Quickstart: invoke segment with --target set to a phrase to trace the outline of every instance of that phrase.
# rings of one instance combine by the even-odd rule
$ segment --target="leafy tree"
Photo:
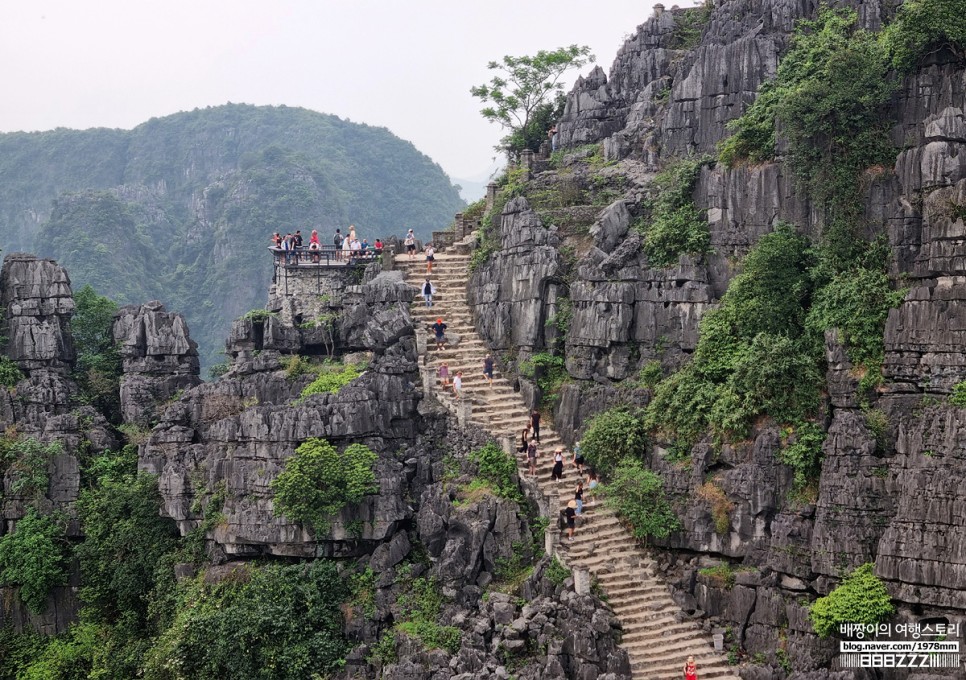
[[[625,459],[617,467],[609,481],[600,488],[605,503],[631,524],[635,537],[642,540],[652,537],[664,539],[680,527],[680,522],[664,494],[663,482],[657,475],[643,467],[639,460]]]
[[[523,501],[522,496],[516,482],[517,468],[516,460],[495,443],[491,442],[473,452],[469,458],[477,465],[479,477],[490,484],[499,496],[517,501]]]
[[[0,538],[0,584],[20,587],[20,599],[31,612],[40,613],[44,610],[48,593],[55,586],[65,583],[67,576],[66,562],[69,550],[65,529],[66,520],[58,516],[38,514],[34,508],[30,508],[25,516],[17,522],[15,531]]]
[[[107,297],[100,295],[88,284],[74,295],[76,310],[71,322],[71,330],[77,352],[76,379],[85,397],[96,406],[115,424],[121,421],[119,389],[120,391],[121,360],[120,353],[113,339],[113,320],[118,308],[117,303]]]
[[[858,567],[843,580],[841,584],[826,596],[818,599],[812,605],[809,612],[813,627],[820,637],[826,637],[838,630],[839,625],[843,623],[879,624],[895,611],[889,593],[880,579],[874,575],[874,563],[867,563]]]
[[[487,69],[499,72],[488,83],[471,88],[471,94],[485,104],[491,104],[481,109],[484,119],[498,123],[510,132],[500,147],[513,156],[536,140],[537,147],[544,138],[558,111],[564,86],[561,80],[565,73],[595,60],[588,47],[574,44],[551,51],[539,50],[536,55],[516,57],[505,55],[501,62],[491,61]]]
[[[350,444],[341,454],[328,442],[320,438],[311,438],[299,446],[292,457],[286,462],[285,468],[271,484],[274,494],[275,512],[294,522],[307,523],[318,532],[326,531],[330,518],[348,504],[357,503],[378,490],[373,468],[378,456],[366,446],[359,444]]]

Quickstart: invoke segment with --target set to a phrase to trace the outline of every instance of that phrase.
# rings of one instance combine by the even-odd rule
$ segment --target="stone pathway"
[[[586,493],[584,514],[579,518],[573,543],[562,538],[558,548],[569,566],[587,569],[601,586],[607,601],[623,626],[622,646],[628,651],[635,679],[648,680],[679,680],[688,654],[696,657],[699,679],[739,680],[724,654],[716,655],[705,632],[672,601],[667,584],[657,575],[654,561],[639,546],[613,513],[599,504],[591,505]],[[520,396],[497,371],[491,388],[482,375],[482,365],[487,349],[475,330],[465,294],[470,256],[437,253],[432,279],[438,291],[432,308],[427,308],[421,295],[414,300],[412,310],[418,333],[429,338],[427,360],[421,370],[431,373],[438,398],[453,406],[453,393],[439,389],[436,371],[441,361],[448,361],[451,377],[462,369],[465,397],[472,403],[470,421],[484,427],[493,437],[511,437],[515,444],[528,420],[528,412]],[[538,484],[545,495],[552,498],[556,493],[561,510],[572,497],[578,476],[565,452],[565,474],[562,483],[550,480],[553,448],[565,445],[548,424],[542,422],[538,464]],[[427,328],[440,316],[448,326],[448,332],[462,336],[458,348],[437,351]],[[396,266],[415,287],[425,280],[425,258],[421,255],[411,262],[406,255],[396,257]],[[517,454],[522,475],[527,473],[526,454]]]

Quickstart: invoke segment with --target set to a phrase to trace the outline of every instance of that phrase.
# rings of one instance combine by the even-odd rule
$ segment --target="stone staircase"
[[[585,493],[584,513],[578,519],[574,540],[561,539],[556,550],[570,567],[586,569],[598,581],[623,629],[622,645],[628,652],[635,678],[643,680],[680,680],[687,656],[694,655],[700,679],[739,680],[723,654],[715,654],[706,633],[671,600],[668,587],[657,574],[655,564],[613,513]],[[422,370],[430,375],[438,399],[457,411],[452,392],[439,389],[436,371],[441,361],[449,363],[450,377],[463,370],[464,399],[470,403],[469,424],[481,426],[492,436],[519,442],[520,434],[528,421],[528,412],[520,396],[497,371],[491,388],[481,372],[487,349],[475,330],[465,294],[469,273],[469,255],[437,254],[431,278],[437,290],[433,308],[427,308],[421,294],[413,302],[412,311],[418,334],[428,338],[428,350]],[[566,451],[564,481],[554,482],[550,477],[554,449],[565,445],[548,424],[542,421],[538,463],[537,485],[550,500],[551,513],[564,508],[573,495],[578,476]],[[448,326],[447,332],[462,336],[457,347],[437,351],[428,328],[440,316]],[[401,255],[395,263],[411,284],[418,287],[425,279],[425,258],[421,256],[412,261]],[[516,454],[522,475],[526,475],[527,463],[525,454]]]

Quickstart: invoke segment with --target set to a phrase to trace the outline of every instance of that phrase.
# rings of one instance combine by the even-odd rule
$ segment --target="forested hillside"
[[[264,249],[271,231],[318,228],[326,238],[338,227],[355,224],[362,236],[384,236],[412,227],[423,234],[447,224],[463,202],[440,166],[385,129],[351,123],[333,116],[295,108],[228,105],[153,119],[131,130],[64,130],[0,135],[0,244],[6,252],[25,250],[56,258],[68,268],[75,285],[93,284],[98,291],[126,304],[156,298],[185,313],[201,348],[203,362],[216,361],[231,318],[262,305],[271,274],[271,261]]]

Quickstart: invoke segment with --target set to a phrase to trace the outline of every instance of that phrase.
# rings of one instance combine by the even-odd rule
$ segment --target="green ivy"
[[[419,640],[426,649],[442,649],[453,655],[458,652],[462,641],[462,632],[457,628],[440,624],[441,612],[444,600],[438,585],[433,579],[404,577],[405,587],[398,600],[402,619],[394,628],[410,637]]]
[[[308,524],[319,533],[326,531],[329,525],[329,519],[348,505],[361,502],[365,497],[378,491],[374,470],[377,455],[365,445],[351,444],[341,453],[322,438],[312,438],[300,445],[292,457],[287,460],[284,469],[270,485],[274,493],[275,512],[291,521]]]
[[[16,529],[0,538],[0,585],[19,587],[20,599],[31,612],[38,614],[44,611],[48,594],[54,586],[66,584],[69,547],[66,536],[66,518],[56,515],[40,515],[34,508],[30,508],[24,517],[17,522]]]
[[[794,483],[796,490],[801,490],[819,477],[822,458],[822,447],[826,434],[816,422],[803,422],[794,427],[785,428],[782,433],[783,449],[779,452],[778,456],[782,463],[790,466],[794,471]]]
[[[117,303],[109,298],[98,294],[90,285],[86,285],[74,294],[76,309],[70,323],[71,331],[77,355],[74,377],[80,387],[82,401],[93,404],[114,424],[121,423],[121,410],[119,393],[122,362],[119,349],[113,338],[113,327],[114,317],[119,308]]]
[[[845,577],[841,584],[826,596],[818,599],[811,605],[809,613],[813,627],[820,637],[827,637],[838,630],[840,624],[846,623],[867,624],[881,623],[895,612],[890,596],[882,581],[874,575],[874,563],[866,563],[856,568],[852,573]]]
[[[43,443],[32,437],[18,439],[12,443],[2,447],[3,464],[13,477],[8,489],[14,494],[22,496],[35,503],[45,496],[49,483],[49,469],[51,458],[64,452],[61,442]]]
[[[524,377],[535,381],[541,391],[543,400],[553,399],[558,393],[563,384],[567,381],[568,375],[566,371],[564,357],[556,356],[546,352],[541,352],[533,355],[527,360],[521,362],[519,366],[520,375]]]
[[[962,381],[953,386],[952,392],[949,398],[950,403],[958,407],[966,407],[966,381]]]
[[[571,572],[554,555],[542,574],[548,579],[548,580],[557,586],[561,586],[565,580],[571,576]]]

